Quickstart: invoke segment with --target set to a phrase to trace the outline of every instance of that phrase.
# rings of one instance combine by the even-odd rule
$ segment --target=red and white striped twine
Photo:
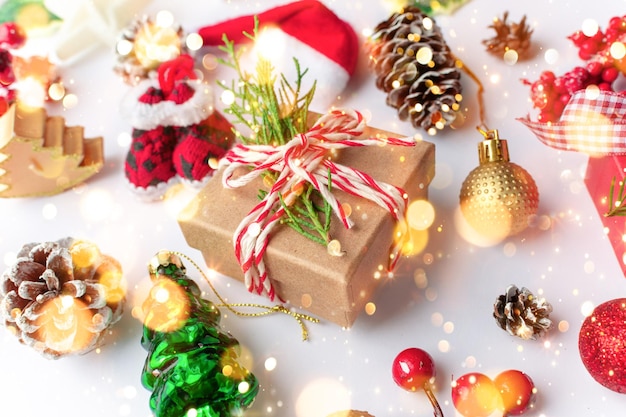
[[[344,148],[388,144],[400,146],[416,146],[412,138],[358,138],[363,134],[366,124],[361,113],[351,110],[334,110],[321,117],[307,133],[298,135],[282,146],[236,144],[220,162],[220,167],[225,167],[222,179],[224,188],[235,188],[243,186],[267,171],[279,173],[278,177],[262,201],[257,204],[241,222],[235,231],[233,237],[235,254],[244,274],[245,283],[249,291],[268,296],[272,300],[277,296],[265,266],[264,255],[268,245],[271,231],[285,213],[279,197],[280,195],[288,205],[296,197],[292,191],[307,183],[311,184],[331,206],[332,210],[347,229],[354,225],[338,200],[328,189],[330,173],[332,187],[374,202],[388,211],[400,226],[400,233],[405,237],[408,229],[405,219],[407,200],[406,192],[398,187],[375,180],[364,172],[333,162],[327,155],[333,150]],[[390,252],[390,271],[395,267],[404,239],[395,239]],[[234,178],[234,172],[241,167],[251,167],[250,172]]]

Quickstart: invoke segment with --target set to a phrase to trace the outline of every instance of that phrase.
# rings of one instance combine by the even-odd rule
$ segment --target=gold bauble
[[[529,219],[536,214],[539,202],[539,193],[535,182],[531,175],[522,167],[514,163],[510,162],[506,140],[499,139],[497,131],[480,131],[487,139],[478,144],[480,166],[471,171],[463,183],[460,193],[460,208],[467,223],[482,236],[492,239],[501,239],[520,233],[528,227]]]

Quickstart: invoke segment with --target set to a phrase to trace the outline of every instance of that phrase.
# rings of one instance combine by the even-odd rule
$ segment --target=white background
[[[424,393],[407,393],[394,384],[390,371],[393,357],[406,347],[417,346],[429,351],[437,364],[437,396],[446,416],[457,415],[450,398],[450,381],[472,371],[482,372],[493,378],[503,370],[515,368],[530,374],[538,389],[536,408],[528,416],[622,416],[626,399],[596,383],[582,366],[578,351],[578,332],[587,308],[626,294],[626,282],[583,182],[587,158],[583,154],[560,152],[545,146],[516,119],[532,111],[528,90],[520,79],[536,80],[545,68],[561,74],[582,63],[566,36],[580,28],[584,18],[594,18],[605,28],[610,17],[624,13],[626,0],[529,0],[523,1],[473,0],[452,15],[436,17],[452,50],[480,77],[485,86],[487,123],[509,141],[511,160],[529,170],[540,191],[539,224],[498,245],[484,248],[465,241],[457,231],[455,217],[462,180],[477,164],[476,146],[482,137],[476,132],[477,116],[476,84],[463,76],[465,103],[471,119],[461,130],[447,130],[431,139],[437,146],[437,173],[429,195],[437,213],[428,248],[417,258],[404,263],[401,273],[377,294],[375,315],[362,314],[349,331],[328,323],[310,326],[311,341],[301,343],[298,325],[284,315],[258,319],[241,319],[226,313],[222,324],[242,343],[252,360],[252,369],[260,381],[261,391],[248,416],[322,417],[341,409],[365,410],[375,416],[425,416],[433,413]],[[53,197],[0,200],[0,267],[8,267],[23,244],[71,236],[89,239],[122,263],[128,283],[127,310],[100,351],[50,362],[21,344],[5,330],[0,330],[0,411],[1,415],[89,417],[149,416],[148,393],[139,382],[146,353],[139,344],[142,324],[131,316],[131,309],[143,301],[149,284],[145,265],[158,249],[182,250],[200,262],[199,252],[187,246],[176,222],[176,214],[192,194],[184,191],[168,202],[149,203],[138,202],[126,187],[122,166],[129,144],[118,139],[131,131],[116,109],[128,88],[112,71],[114,55],[103,47],[86,58],[60,68],[61,76],[80,102],[72,110],[52,105],[48,112],[65,116],[69,124],[84,125],[86,136],[104,136],[106,164],[103,171],[82,186]],[[493,302],[512,283],[544,296],[555,307],[551,318],[564,329],[555,329],[540,341],[521,341],[498,328],[491,315]],[[257,12],[286,1],[165,0],[152,2],[146,13],[170,10],[187,31],[234,16]],[[359,70],[338,105],[352,107],[369,114],[372,126],[411,136],[416,133],[409,123],[399,121],[394,110],[386,106],[384,93],[377,90],[361,51]],[[532,58],[512,66],[486,53],[480,41],[492,36],[491,21],[508,9],[512,21],[519,21],[525,13],[534,30]],[[352,25],[360,37],[389,15],[391,6],[382,0],[325,0],[326,4]],[[248,294],[240,283],[220,276],[214,280],[219,292],[233,302],[266,302]],[[421,267],[426,272],[427,284],[417,286],[412,274]],[[549,48],[559,52],[556,61],[548,64],[544,55]],[[277,361],[274,369],[264,367],[268,359]],[[188,274],[200,280],[191,266]]]

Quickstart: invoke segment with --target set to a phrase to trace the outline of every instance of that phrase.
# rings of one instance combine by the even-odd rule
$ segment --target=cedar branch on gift
[[[279,79],[274,74],[274,69],[268,59],[259,55],[255,75],[245,73],[239,64],[239,52],[235,50],[234,45],[225,35],[222,50],[231,58],[223,63],[235,70],[240,78],[238,82],[233,81],[230,88],[220,85],[232,94],[233,100],[226,112],[235,116],[250,132],[250,138],[237,131],[236,136],[243,142],[233,147],[218,165],[223,168],[222,183],[225,188],[239,188],[258,177],[262,177],[269,189],[261,201],[243,218],[233,235],[235,255],[244,275],[244,280],[249,290],[273,299],[277,295],[267,273],[264,258],[269,242],[271,232],[276,225],[286,223],[303,235],[325,244],[330,255],[342,257],[341,243],[328,237],[330,212],[334,212],[346,228],[352,227],[351,209],[342,205],[331,191],[330,185],[349,194],[372,201],[389,212],[399,225],[399,237],[390,250],[388,268],[393,271],[408,229],[404,216],[406,208],[407,193],[398,187],[377,181],[364,172],[336,163],[330,157],[343,148],[382,145],[416,146],[413,138],[371,138],[359,139],[367,126],[360,112],[349,110],[333,110],[319,118],[310,129],[308,109],[316,84],[305,95],[300,96],[301,82],[306,70],[302,71],[296,59],[297,79],[294,88],[282,73]],[[245,34],[255,41],[257,29],[255,24],[254,34]]]
[[[283,74],[280,75],[279,88],[275,90],[276,79],[273,66],[267,59],[260,58],[257,63],[256,76],[246,73],[240,65],[241,50],[235,50],[235,43],[224,36],[224,46],[219,47],[231,58],[220,62],[235,70],[239,79],[246,81],[238,85],[233,80],[230,88],[222,83],[217,83],[224,89],[233,93],[236,100],[224,111],[236,117],[235,122],[244,126],[251,134],[246,136],[240,130],[235,130],[236,137],[245,144],[266,145],[278,146],[283,145],[298,134],[307,131],[308,108],[314,96],[315,82],[308,92],[301,94],[302,81],[308,69],[302,70],[297,59],[293,58],[297,76],[293,87]],[[288,217],[284,222],[303,235],[322,244],[327,244],[330,240],[328,234],[330,226],[330,205],[324,200],[321,205],[312,204],[312,198],[318,198],[310,185],[292,190],[297,197],[298,204],[287,204],[285,194],[279,197]],[[244,32],[245,36],[254,41],[258,33],[258,19],[256,19],[253,34]],[[278,173],[268,173],[264,175],[267,183],[274,184]],[[265,198],[264,194],[260,190],[260,199]]]

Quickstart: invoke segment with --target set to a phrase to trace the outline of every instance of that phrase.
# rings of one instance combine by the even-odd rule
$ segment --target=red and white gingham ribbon
[[[343,148],[387,144],[403,146],[415,146],[414,140],[409,138],[373,138],[359,139],[366,125],[362,115],[355,111],[334,110],[321,117],[307,133],[297,135],[287,143],[281,146],[237,144],[220,160],[220,167],[225,166],[222,179],[225,188],[242,187],[268,170],[280,174],[263,200],[253,208],[234,231],[234,247],[236,256],[244,274],[245,283],[249,291],[267,295],[272,301],[276,295],[264,263],[264,255],[269,243],[269,236],[274,226],[278,224],[284,212],[279,196],[288,204],[295,197],[292,191],[305,183],[310,183],[331,206],[333,211],[347,229],[353,224],[346,214],[341,204],[328,188],[330,174],[332,187],[372,201],[387,210],[399,224],[403,233],[408,230],[405,219],[407,196],[402,189],[383,182],[378,182],[364,172],[333,162],[328,156],[330,151]],[[390,270],[395,266],[403,242],[394,238],[395,243],[390,251]],[[250,172],[235,178],[234,173],[239,167],[252,167]]]
[[[548,123],[543,123],[530,120],[529,116],[517,119],[529,128],[544,144],[557,149],[583,152],[592,155],[613,155],[626,153],[626,94],[608,91],[592,92],[585,90],[580,90],[572,95],[571,99],[565,107],[562,115],[558,122]]]

